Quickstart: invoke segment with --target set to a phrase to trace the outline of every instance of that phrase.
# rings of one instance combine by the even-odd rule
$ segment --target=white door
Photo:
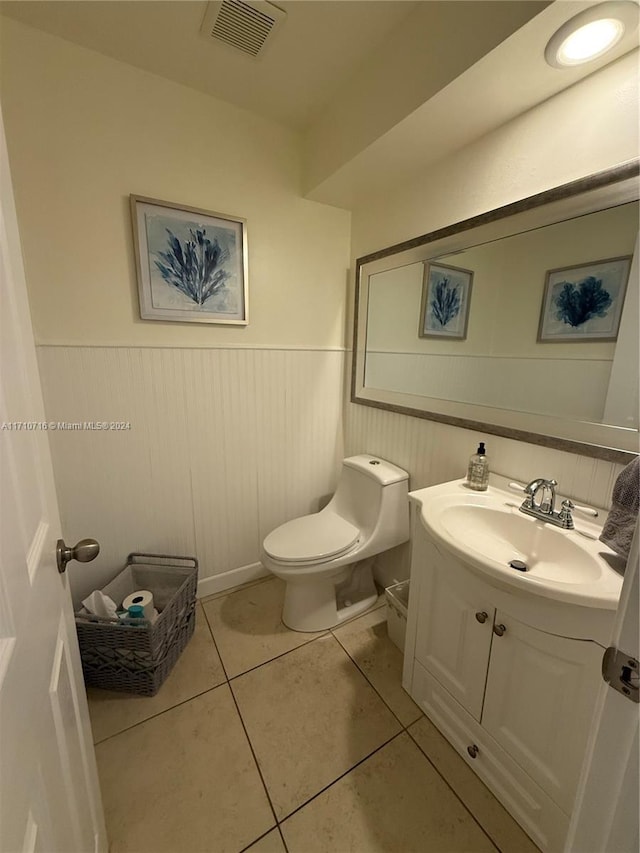
[[[85,692],[66,575],[59,575],[54,554],[60,527],[47,434],[38,428],[12,427],[13,423],[41,423],[44,418],[2,119],[0,115],[0,833],[0,852],[80,853],[107,850],[107,843]]]
[[[482,726],[569,816],[571,811],[600,683],[600,665],[603,649],[595,643],[555,636],[530,627],[497,610],[495,620],[502,632],[493,639],[482,719]]]
[[[595,719],[576,799],[576,804],[568,834],[566,853],[636,853],[640,849],[639,804],[640,798],[639,769],[640,759],[639,746],[640,706],[601,681]],[[640,592],[640,531],[637,526],[627,566],[620,602],[610,643],[637,660],[640,659],[640,623],[639,614]]]

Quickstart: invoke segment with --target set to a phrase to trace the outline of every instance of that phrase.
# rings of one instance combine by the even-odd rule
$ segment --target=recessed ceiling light
[[[545,60],[554,67],[561,68],[576,66],[599,58],[618,44],[626,34],[631,33],[638,26],[639,10],[637,4],[631,0],[613,0],[589,8],[576,15],[559,28],[547,45],[545,52]]]

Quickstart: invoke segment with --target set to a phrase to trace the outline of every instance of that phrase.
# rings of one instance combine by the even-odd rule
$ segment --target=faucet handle
[[[563,529],[574,529],[574,524],[572,516],[572,510],[576,507],[570,499],[566,499],[562,501],[561,507],[562,507],[558,517]]]
[[[590,507],[578,505],[574,504],[572,508],[576,511],[595,518],[599,517],[599,512],[595,509]]]

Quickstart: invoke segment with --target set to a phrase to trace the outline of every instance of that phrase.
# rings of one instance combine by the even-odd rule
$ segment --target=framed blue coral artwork
[[[423,338],[445,338],[462,340],[466,338],[467,332],[473,275],[473,271],[435,263],[425,262],[419,328],[419,336]]]
[[[613,341],[617,339],[632,257],[626,256],[590,262],[581,265],[550,270],[547,274],[537,340],[541,342],[568,342]]]
[[[248,324],[248,266],[246,220],[213,212],[132,195],[130,199],[133,225],[141,319],[149,320],[244,325]]]

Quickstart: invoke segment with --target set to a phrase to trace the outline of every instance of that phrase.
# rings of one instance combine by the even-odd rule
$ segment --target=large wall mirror
[[[558,188],[357,260],[355,333],[352,401],[615,461],[626,461],[638,452],[639,405],[639,373],[638,162]]]

